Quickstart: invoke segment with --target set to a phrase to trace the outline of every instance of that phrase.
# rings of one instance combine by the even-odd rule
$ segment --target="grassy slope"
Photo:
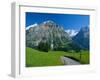
[[[60,56],[71,56],[79,60],[80,60],[80,58],[79,53],[69,53],[61,51],[55,51],[43,52],[29,48],[26,48],[26,65],[27,67],[31,67],[35,66],[33,67],[38,66],[52,66],[63,65],[60,60]],[[89,62],[89,56],[88,52],[85,51],[80,54],[82,54],[81,63],[88,64]]]

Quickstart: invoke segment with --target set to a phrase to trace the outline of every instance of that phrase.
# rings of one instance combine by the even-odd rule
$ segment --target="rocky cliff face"
[[[59,47],[63,47],[65,45],[69,42],[70,42],[71,39],[67,33],[67,32],[64,31],[63,27],[62,27],[54,22],[50,20],[44,22],[40,24],[39,24],[34,27],[32,27],[27,30],[26,31],[26,46],[30,47],[34,47],[39,45],[39,42],[43,41],[48,42],[51,46],[53,48]]]

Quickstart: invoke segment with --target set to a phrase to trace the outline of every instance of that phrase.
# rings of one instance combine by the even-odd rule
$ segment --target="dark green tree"
[[[47,42],[43,42],[41,41],[38,46],[38,49],[41,51],[48,52],[50,49],[50,44]]]

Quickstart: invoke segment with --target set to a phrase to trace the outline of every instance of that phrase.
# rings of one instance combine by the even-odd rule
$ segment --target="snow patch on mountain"
[[[72,29],[68,29],[64,31],[67,32],[71,38],[72,37],[74,36],[79,32],[76,30]]]
[[[36,23],[31,25],[30,24],[27,28],[26,26],[26,30],[29,30],[30,28],[38,26],[38,24]]]

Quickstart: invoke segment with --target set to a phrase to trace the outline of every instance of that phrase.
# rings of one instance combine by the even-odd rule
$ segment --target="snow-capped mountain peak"
[[[43,22],[44,24],[49,23],[54,23],[54,21],[50,20],[45,21]]]
[[[74,36],[79,32],[73,29],[69,29],[64,31],[67,32],[71,38],[72,37]]]
[[[38,24],[36,23],[31,25],[30,24],[27,28],[26,26],[26,30],[29,30],[30,28],[38,26]]]

